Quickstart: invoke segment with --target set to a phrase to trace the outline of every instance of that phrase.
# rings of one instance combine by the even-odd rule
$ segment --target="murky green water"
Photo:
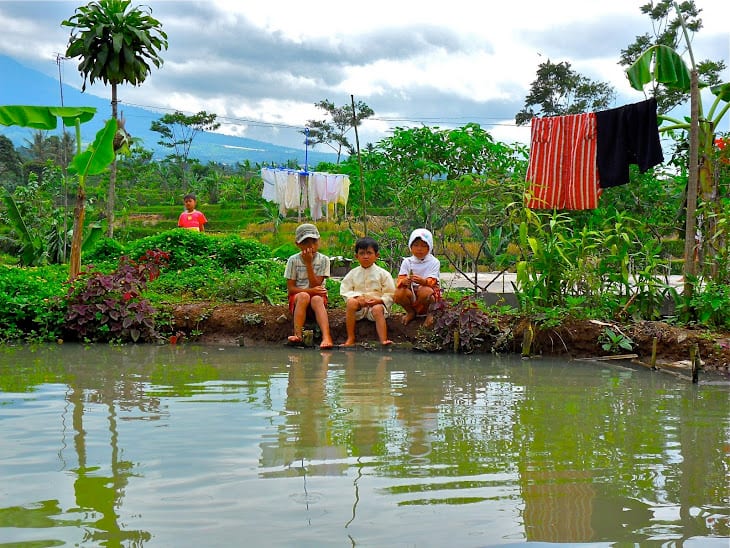
[[[719,384],[692,385],[665,374],[631,370],[605,364],[398,353],[199,347],[91,347],[67,346],[0,348],[0,546],[263,546],[473,547],[545,542],[667,546],[728,546],[730,523],[728,468],[730,464],[730,387]]]

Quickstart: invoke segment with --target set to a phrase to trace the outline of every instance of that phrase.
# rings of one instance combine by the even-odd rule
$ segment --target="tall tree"
[[[85,91],[87,79],[91,85],[98,79],[111,86],[111,96],[112,118],[118,122],[117,104],[117,88],[119,84],[128,83],[136,86],[141,84],[151,72],[150,63],[158,68],[164,63],[159,54],[162,49],[168,49],[167,36],[158,20],[152,17],[152,8],[137,6],[130,8],[131,0],[98,0],[76,9],[74,15],[60,24],[72,29],[65,56],[82,58],[77,68],[83,76],[82,91]],[[106,210],[108,223],[107,235],[113,238],[116,170],[116,157],[111,166]]]
[[[353,109],[351,104],[338,107],[331,101],[326,99],[315,103],[316,107],[326,111],[330,120],[308,120],[308,143],[312,145],[325,144],[331,148],[337,155],[337,163],[339,164],[343,148],[351,155],[355,153],[354,146],[348,141],[347,133],[355,127],[359,127],[363,120],[374,115],[374,111],[362,101],[358,101],[355,106],[356,114],[353,118]]]
[[[13,189],[22,181],[23,175],[22,167],[23,163],[21,158],[12,141],[4,135],[0,135],[0,186],[4,187],[9,190]]]
[[[603,109],[610,106],[615,96],[615,90],[611,85],[605,82],[596,82],[574,71],[569,62],[552,63],[549,59],[538,66],[537,77],[532,83],[523,108],[516,116],[515,120],[518,125],[526,125],[534,116],[555,116],[571,114],[576,114]],[[539,107],[536,111],[534,107]]]
[[[216,121],[218,115],[201,111],[193,115],[186,115],[178,110],[171,114],[166,114],[158,120],[152,122],[151,129],[161,135],[158,144],[171,149],[175,152],[168,157],[177,161],[180,167],[181,179],[183,186],[185,185],[186,174],[191,146],[196,135],[201,131],[214,131],[220,127],[220,123]]]
[[[699,17],[702,10],[696,7],[694,0],[690,0],[679,3],[672,0],[652,0],[639,7],[642,13],[650,17],[654,35],[646,33],[638,37],[625,49],[621,50],[619,64],[629,68],[651,47],[664,46],[681,54],[690,49],[689,43],[685,43],[682,22],[683,18],[687,32],[693,35],[702,28],[702,21]],[[657,100],[659,113],[666,113],[689,100],[689,90],[655,81],[652,93]],[[709,86],[720,84],[720,74],[726,67],[725,62],[706,59],[693,64],[701,81]]]

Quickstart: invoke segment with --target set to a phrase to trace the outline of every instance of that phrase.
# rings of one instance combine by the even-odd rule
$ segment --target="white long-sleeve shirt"
[[[375,264],[367,268],[359,266],[348,272],[341,282],[340,289],[341,296],[346,299],[353,297],[363,296],[382,299],[385,308],[389,311],[393,303],[393,297],[395,290],[394,280],[389,272]]]

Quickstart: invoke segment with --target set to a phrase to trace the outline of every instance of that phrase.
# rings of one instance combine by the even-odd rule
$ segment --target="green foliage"
[[[208,288],[208,294],[209,298],[235,302],[264,302],[270,304],[281,304],[286,302],[287,289],[286,280],[283,275],[284,267],[281,262],[266,259],[253,261],[237,271],[229,273],[216,285]]]
[[[271,255],[271,251],[269,247],[253,239],[244,239],[236,235],[229,235],[217,241],[215,255],[217,264],[229,270],[236,270],[252,262],[262,259],[268,259]]]
[[[301,251],[299,249],[295,244],[288,242],[272,250],[271,255],[272,257],[284,260],[287,260],[291,256]]]
[[[21,268],[0,265],[0,341],[6,342],[19,339],[45,341],[54,341],[60,336],[64,322],[64,309],[58,298],[63,292],[64,282],[68,275],[67,268],[59,266],[50,266],[35,268]]]
[[[158,337],[155,328],[155,310],[142,295],[148,281],[158,273],[160,264],[165,262],[164,253],[160,260],[148,260],[140,263],[122,256],[118,267],[113,273],[106,274],[90,269],[83,271],[72,283],[65,298],[67,308],[66,321],[66,328],[77,335],[80,339],[98,342],[136,342],[153,341]]]
[[[730,315],[728,311],[730,307],[730,286],[710,280],[701,284],[699,279],[693,278],[689,280],[693,285],[694,289],[690,297],[673,292],[676,305],[676,311],[680,320],[684,323],[696,323],[714,329],[730,329]]]
[[[124,253],[124,246],[116,240],[112,238],[102,237],[82,255],[85,262],[96,265],[103,263],[112,262],[117,263]]]
[[[495,322],[483,309],[481,303],[472,296],[467,296],[456,302],[451,302],[444,300],[434,303],[431,308],[434,320],[432,333],[423,335],[418,345],[431,351],[450,350],[469,353],[484,349],[499,336],[499,329]]]
[[[107,84],[115,85],[125,82],[135,85],[142,84],[150,72],[150,62],[158,68],[163,64],[158,52],[167,48],[167,35],[162,31],[160,22],[151,16],[151,8],[136,7],[128,9],[132,0],[98,0],[77,8],[74,15],[60,25],[70,27],[72,31],[65,55],[70,58],[81,57],[78,69],[84,76],[82,91],[85,90],[87,78],[92,85],[97,78]]]
[[[343,148],[352,156],[356,151],[346,136],[353,127],[360,126],[363,120],[372,116],[374,112],[365,102],[359,101],[354,105],[355,109],[353,114],[353,105],[345,105],[337,108],[334,103],[326,99],[315,103],[315,107],[323,109],[331,120],[308,120],[307,128],[304,132],[308,143],[313,147],[319,144],[327,144],[337,155],[338,165]]]
[[[174,296],[176,300],[207,299],[214,295],[219,287],[223,284],[227,274],[221,267],[214,265],[200,265],[178,270],[169,269],[161,274],[161,276],[149,283],[149,290],[158,294]]]
[[[604,351],[614,354],[618,354],[622,351],[633,351],[634,342],[627,336],[620,332],[617,332],[610,328],[606,327],[599,336],[598,341]]]
[[[198,265],[208,265],[215,262],[214,258],[215,252],[215,239],[204,233],[180,228],[160,233],[156,235],[143,238],[131,242],[125,249],[126,255],[135,258],[140,258],[148,249],[157,249],[170,253],[169,270],[179,270]]]
[[[518,125],[523,125],[529,122],[534,116],[553,116],[575,114],[609,108],[615,96],[615,90],[611,85],[605,82],[595,82],[573,70],[569,62],[552,63],[549,59],[538,66],[537,78],[533,81],[523,109],[516,115],[515,120]],[[537,112],[531,107],[539,106]]]

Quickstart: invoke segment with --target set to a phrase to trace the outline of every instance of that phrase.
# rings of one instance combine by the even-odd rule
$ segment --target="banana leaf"
[[[96,112],[96,107],[68,107],[38,106],[6,105],[0,107],[0,125],[13,126],[44,130],[51,130],[56,129],[59,117],[65,126],[70,127],[74,126],[77,117],[82,124],[93,118]]]
[[[690,73],[684,61],[676,51],[666,45],[654,45],[646,50],[626,71],[631,87],[642,92],[644,85],[653,81],[664,84],[669,87],[689,91],[690,87]]]

